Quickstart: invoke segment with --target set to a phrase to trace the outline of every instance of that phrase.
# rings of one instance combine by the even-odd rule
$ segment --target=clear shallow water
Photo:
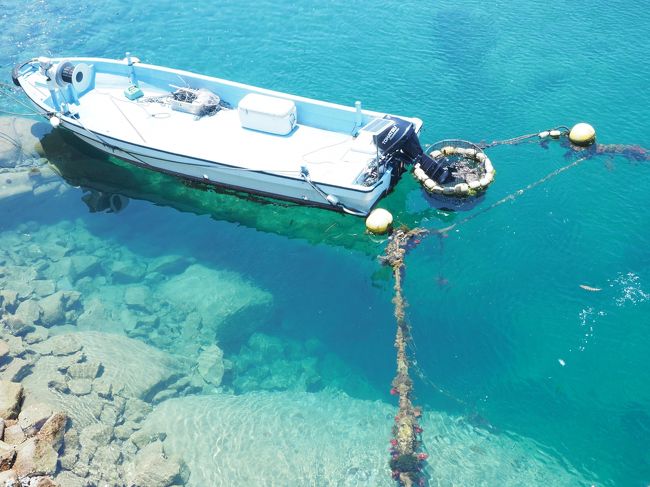
[[[361,99],[366,107],[422,117],[425,123],[424,142],[455,136],[474,140],[502,138],[584,120],[597,127],[600,142],[650,145],[647,122],[649,105],[646,31],[650,14],[625,2],[552,2],[440,3],[430,7],[417,2],[383,3],[257,4],[255,8],[236,2],[179,7],[176,2],[138,3],[110,2],[73,5],[57,2],[2,2],[3,25],[0,58],[8,82],[11,63],[44,53],[120,57],[128,49],[147,62],[173,66],[341,103]],[[541,448],[576,468],[597,485],[645,485],[650,479],[647,443],[650,436],[648,333],[650,282],[648,195],[642,190],[650,181],[650,166],[618,157],[592,159],[457,228],[446,239],[430,238],[409,256],[406,291],[420,366],[427,379],[417,385],[418,400],[429,408],[472,417],[503,435],[533,439]],[[339,387],[354,397],[390,402],[387,390],[393,371],[391,282],[374,258],[384,247],[363,235],[363,221],[326,212],[257,204],[191,188],[166,177],[114,166],[88,149],[53,140],[48,154],[72,185],[93,186],[133,198],[121,213],[90,212],[74,187],[61,196],[1,201],[3,238],[26,233],[20,223],[33,220],[28,232],[44,243],[59,225],[88,243],[80,249],[101,248],[137,262],[179,254],[217,272],[229,272],[272,297],[272,304],[254,326],[263,333],[302,344],[294,354],[282,350],[284,378],[302,370],[312,389]],[[408,175],[385,202],[405,223],[440,227],[477,211],[567,163],[565,149],[553,144],[547,149],[534,145],[494,148],[489,153],[498,171],[496,183],[474,209],[454,214],[435,210]],[[129,317],[95,323],[121,333]],[[236,359],[246,338],[225,345],[226,356]],[[86,293],[101,285],[101,271],[88,284],[73,284]],[[317,361],[297,370],[297,354]],[[169,351],[164,339],[152,340],[150,334],[139,337]],[[580,283],[603,289],[593,294],[580,288]],[[263,376],[247,382],[263,388]],[[441,395],[430,382],[450,393]],[[160,335],[166,323],[161,311]],[[123,299],[115,293],[106,302]]]

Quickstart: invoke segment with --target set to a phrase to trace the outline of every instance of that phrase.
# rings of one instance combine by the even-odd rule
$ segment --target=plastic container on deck
[[[297,118],[297,113],[295,103],[290,100],[253,93],[250,93],[240,100],[238,105],[238,109],[240,120],[242,127],[278,135],[285,135],[290,133],[295,127]]]

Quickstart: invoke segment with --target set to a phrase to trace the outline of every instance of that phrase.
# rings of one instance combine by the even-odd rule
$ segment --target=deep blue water
[[[500,139],[585,120],[597,128],[599,143],[650,146],[650,66],[647,61],[650,13],[641,2],[531,2],[296,2],[290,3],[202,2],[56,2],[1,2],[0,64],[7,82],[12,63],[41,54],[122,57],[127,49],[146,62],[176,67],[344,104],[360,99],[367,108],[421,117],[426,125],[421,138],[428,143],[451,136],[475,141]],[[478,417],[497,431],[530,437],[601,485],[646,485],[650,480],[650,353],[650,219],[648,215],[650,164],[599,155],[452,230],[446,238],[430,237],[408,256],[405,286],[418,364],[425,378],[416,384],[417,400],[429,408]],[[269,206],[187,187],[173,179],[118,165],[75,143],[58,141],[52,150],[63,173],[76,186],[81,178],[132,198],[121,213],[89,212],[75,187],[52,203],[35,198],[26,205],[0,201],[3,215],[0,233],[17,232],[20,222],[33,221],[45,229],[62,221],[79,221],[87,233],[145,259],[172,254],[192,257],[208,267],[233,271],[273,295],[273,308],[262,328],[266,334],[302,342],[315,338],[323,343],[318,357],[331,352],[342,362],[337,379],[351,396],[391,401],[388,391],[393,369],[392,281],[375,257],[383,251],[383,241],[363,234],[363,220],[324,211]],[[440,212],[408,174],[383,204],[394,211],[398,221],[438,228],[458,222],[577,158],[555,142],[546,148],[536,144],[498,147],[488,150],[497,170],[497,181],[473,208]],[[4,99],[1,106],[17,112],[23,108]],[[234,342],[225,351],[234,355],[243,343]],[[579,285],[601,288],[589,293]]]

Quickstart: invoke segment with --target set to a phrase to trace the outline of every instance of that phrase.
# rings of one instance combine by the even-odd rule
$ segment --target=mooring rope
[[[41,115],[34,107],[27,104],[23,101],[18,98],[14,93],[16,93],[16,88],[4,82],[0,82],[0,95],[3,95],[10,99],[15,103],[19,104],[34,115]],[[32,116],[26,114],[24,116]]]
[[[548,134],[552,132],[556,132],[555,138],[562,136],[569,135],[570,129],[565,126],[558,126],[545,131],[522,135],[508,139],[500,140],[496,140],[488,143],[482,142],[475,144],[481,149],[485,149],[501,145],[514,145],[532,139],[539,139],[542,134]]]
[[[432,233],[443,234],[474,219],[478,216],[483,214],[507,202],[512,201],[526,192],[546,182],[571,168],[575,167],[589,158],[590,157],[582,157],[549,173],[543,177],[509,194],[488,206],[483,208],[455,223],[447,227],[430,231]]]
[[[418,237],[424,234],[428,231],[419,227],[411,230],[399,229],[394,232],[384,254],[381,258],[382,263],[390,265],[393,271],[394,283],[394,313],[396,320],[396,336],[395,340],[397,373],[392,383],[391,394],[398,396],[398,411],[396,415],[391,442],[391,459],[389,463],[393,478],[406,487],[425,485],[425,479],[422,473],[423,465],[428,456],[425,452],[418,452],[421,446],[421,437],[422,429],[417,421],[422,414],[421,408],[414,406],[411,399],[413,388],[413,382],[409,374],[409,360],[407,352],[407,347],[410,340],[410,331],[406,318],[405,309],[407,305],[403,297],[402,282],[404,267],[404,258],[408,247],[419,244]]]

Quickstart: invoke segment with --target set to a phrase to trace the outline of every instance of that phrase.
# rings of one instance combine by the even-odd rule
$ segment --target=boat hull
[[[130,144],[117,140],[90,134],[84,129],[68,124],[61,124],[79,139],[105,153],[119,158],[137,166],[212,185],[295,202],[310,206],[315,206],[336,211],[345,211],[342,207],[333,205],[319,192],[304,180],[280,176],[259,171],[249,171],[219,163],[195,159],[176,154],[171,154]],[[318,188],[326,194],[334,194],[346,208],[362,215],[368,214],[379,199],[390,190],[392,171],[390,168],[377,183],[365,192],[319,183]]]
[[[236,111],[220,112],[215,116],[200,120],[169,110],[164,118],[153,118],[142,115],[147,111],[141,104],[121,96],[121,85],[129,68],[121,61],[81,58],[54,61],[61,63],[91,63],[97,73],[97,85],[61,104],[73,90],[64,84],[56,87],[36,60],[22,64],[16,73],[16,80],[41,113],[83,141],[106,153],[142,167],[209,184],[359,215],[367,215],[380,198],[387,193],[396,179],[393,167],[388,163],[370,184],[357,182],[379,151],[354,150],[358,132],[364,123],[387,115],[377,112],[367,111],[270,91],[259,88],[175,70],[148,65],[137,65],[146,94],[164,93],[164,86],[172,86],[169,77],[183,77],[183,81],[230,95],[230,104],[238,104],[247,93],[255,93],[296,104],[299,116],[297,128],[285,136],[262,134],[235,121]],[[178,126],[185,137],[175,144]],[[410,119],[418,131],[422,123],[417,119]],[[308,159],[315,153],[320,154],[322,161]],[[339,154],[334,155],[332,147],[343,147]],[[164,79],[157,86],[157,75]]]

